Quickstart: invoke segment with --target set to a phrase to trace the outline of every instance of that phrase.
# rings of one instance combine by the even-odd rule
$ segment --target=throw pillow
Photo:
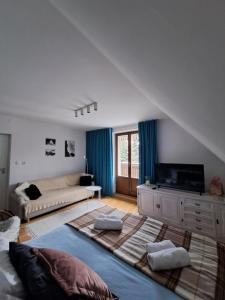
[[[19,217],[15,216],[12,217],[6,220],[2,221],[0,221],[0,238],[4,238],[8,240],[9,241],[17,241],[19,233],[21,220],[20,219]]]
[[[9,256],[12,264],[16,270],[20,278],[26,289],[30,299],[39,300],[60,300],[68,298],[62,289],[58,285],[49,273],[43,266],[40,262],[37,256],[33,253],[32,248],[26,245],[13,242],[9,243]]]
[[[25,192],[27,196],[28,196],[30,200],[35,200],[37,199],[42,195],[37,186],[33,184],[32,184],[27,188],[26,187]]]
[[[81,176],[80,179],[80,186],[91,186],[92,184],[92,176],[90,175],[86,175],[88,176]]]
[[[21,197],[27,201],[31,200],[29,198],[25,193],[24,190],[30,186],[30,183],[26,182],[23,183],[18,185],[16,189],[15,188],[15,193],[19,196]]]
[[[9,240],[7,238],[3,237],[0,236],[0,252],[3,250],[8,250],[9,248]]]
[[[0,232],[4,232],[8,230],[12,225],[14,222],[14,221],[13,217],[12,217],[8,219],[3,221],[0,221]]]
[[[66,253],[52,249],[40,248],[33,248],[33,252],[40,258],[47,268],[50,273],[67,295],[69,297],[80,296],[88,299],[103,300],[114,300],[119,299],[114,295],[113,295],[104,281],[91,269],[85,264],[77,258],[70,255]]]
[[[23,285],[18,275],[11,262],[8,254],[9,242],[10,241],[5,240],[5,242],[1,237],[0,242],[0,294],[7,294],[11,296],[16,296],[21,299],[25,299],[26,293]],[[0,296],[0,299],[6,299]],[[5,244],[6,245],[1,244],[4,242]]]

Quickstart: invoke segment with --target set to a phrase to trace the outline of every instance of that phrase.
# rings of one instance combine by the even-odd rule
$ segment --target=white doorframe
[[[11,135],[7,134],[0,134],[0,209],[8,209],[8,204],[9,188],[9,184],[10,158]]]

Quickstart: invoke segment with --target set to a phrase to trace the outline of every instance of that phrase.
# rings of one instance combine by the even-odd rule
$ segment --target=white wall
[[[30,180],[52,176],[62,175],[80,171],[84,171],[84,157],[86,150],[86,145],[85,132],[61,125],[57,125],[50,123],[39,121],[28,120],[4,115],[0,114],[0,133],[11,135],[10,175],[9,180],[10,185],[26,180]],[[56,138],[56,155],[52,157],[45,156],[45,151],[46,147],[45,142],[45,138]],[[65,157],[64,150],[64,144],[66,139],[75,141],[75,157]]]
[[[205,172],[205,178],[206,190],[208,189],[210,181],[213,176],[219,176],[222,178],[225,188],[225,164],[219,159],[203,145],[183,129],[180,126],[170,119],[165,119],[161,120],[158,120],[158,144],[159,162],[164,163],[183,163],[204,164]],[[128,126],[115,128],[113,130],[114,133],[138,130],[138,124]],[[114,156],[115,154],[115,140],[114,142]],[[114,180],[115,183],[115,177]]]
[[[173,121],[169,119],[159,120],[158,125],[158,140],[159,162],[164,163],[189,163],[204,164],[205,168],[206,190],[212,177],[216,175],[221,177],[225,187],[225,164],[204,146],[188,133]]]

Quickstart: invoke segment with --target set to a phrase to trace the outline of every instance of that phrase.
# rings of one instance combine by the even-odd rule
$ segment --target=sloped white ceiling
[[[225,162],[225,23],[225,0],[219,0],[141,0],[74,0],[52,0],[51,2],[71,21],[108,59],[146,97],[200,141]]]
[[[26,0],[8,0],[0,2],[0,112],[33,118],[46,119],[71,125],[76,127],[91,128],[122,126],[135,123],[141,120],[164,117],[163,113],[144,96],[137,88],[133,86],[127,78],[78,30],[48,1]],[[99,110],[75,119],[73,110],[92,101],[98,101]]]

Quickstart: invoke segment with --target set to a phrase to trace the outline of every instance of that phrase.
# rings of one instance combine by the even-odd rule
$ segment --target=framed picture
[[[46,149],[45,151],[45,155],[48,156],[55,156],[55,149]]]
[[[65,142],[65,157],[75,157],[75,141],[67,140]]]
[[[46,138],[45,140],[45,144],[49,146],[55,146],[56,144],[56,139],[52,138]]]

